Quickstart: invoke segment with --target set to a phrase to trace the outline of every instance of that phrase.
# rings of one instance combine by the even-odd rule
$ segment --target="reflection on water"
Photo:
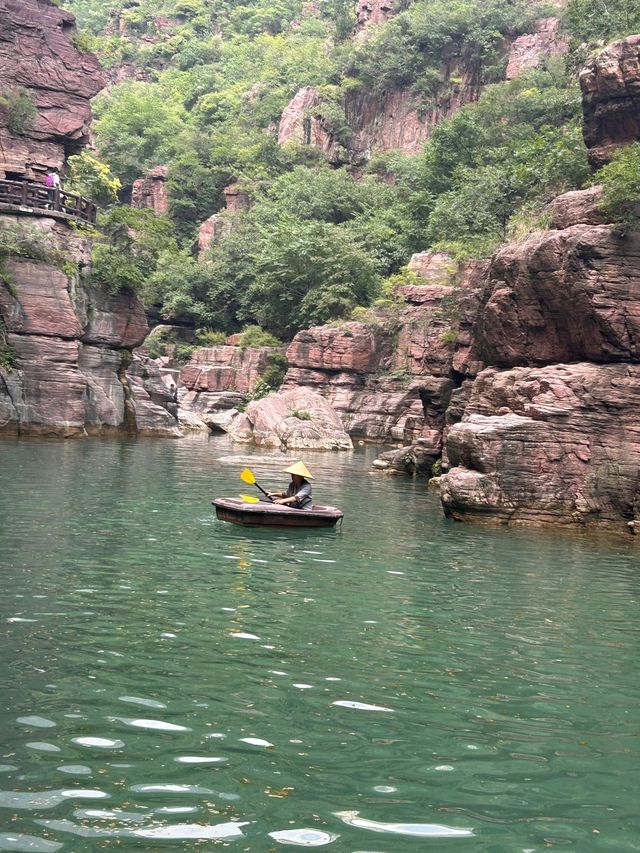
[[[475,851],[637,850],[640,771],[638,621],[640,563],[635,544],[550,533],[484,530],[447,522],[422,484],[369,472],[370,450],[341,455],[308,455],[317,500],[345,509],[343,530],[250,530],[215,521],[210,499],[247,491],[237,475],[246,462],[224,439],[180,441],[0,442],[0,630],[3,634],[0,667],[0,851],[173,850],[220,844],[251,851],[322,846],[339,851],[471,850]],[[276,488],[288,480],[274,463],[254,458],[259,482]]]

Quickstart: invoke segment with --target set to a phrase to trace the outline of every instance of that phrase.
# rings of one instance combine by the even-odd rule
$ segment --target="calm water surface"
[[[181,441],[1,442],[0,451],[0,851],[209,850],[222,846],[256,852],[319,846],[351,853],[398,851],[617,851],[640,851],[640,553],[635,543],[537,532],[490,531],[446,522],[423,484],[368,473],[372,451],[306,457],[317,476],[315,499],[344,507],[343,531],[252,531],[215,521],[210,498],[250,491],[237,477],[243,465],[219,459],[241,452],[220,439]],[[271,488],[287,482],[274,466],[255,462],[254,471]]]

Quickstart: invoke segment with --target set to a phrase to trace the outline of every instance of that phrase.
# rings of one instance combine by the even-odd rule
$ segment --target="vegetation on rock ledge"
[[[604,40],[640,29],[639,12],[629,0],[570,1],[563,13],[519,0],[411,0],[363,41],[350,39],[356,21],[353,0],[244,0],[110,0],[67,0],[66,6],[78,16],[83,47],[92,46],[120,80],[95,99],[95,135],[100,161],[85,157],[74,165],[74,185],[109,203],[120,181],[125,191],[152,166],[167,165],[168,216],[114,206],[100,219],[104,238],[96,247],[93,276],[114,290],[133,288],[163,319],[186,321],[220,336],[254,324],[280,339],[289,339],[299,328],[349,316],[355,307],[372,305],[415,250],[444,249],[458,257],[487,256],[503,241],[541,223],[546,203],[559,193],[581,187],[590,180],[583,141],[577,71],[586,54]],[[367,154],[355,148],[344,102],[360,94],[381,98],[392,89],[408,92],[418,111],[445,105],[464,83],[465,76],[484,87],[482,97],[436,127],[421,153],[411,157],[395,152]],[[544,67],[502,83],[507,44],[546,14],[559,14],[572,41],[569,57],[549,60]],[[336,163],[312,146],[277,143],[277,124],[288,101],[303,85],[317,88],[325,127],[336,134]],[[206,256],[196,260],[193,247],[199,224],[224,207],[223,187],[237,182],[250,198],[251,209],[221,213],[222,226]],[[633,190],[633,174],[620,162],[617,180]]]

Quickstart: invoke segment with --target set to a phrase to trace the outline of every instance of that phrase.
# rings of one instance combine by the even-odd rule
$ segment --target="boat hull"
[[[286,527],[313,527],[318,528],[334,527],[343,517],[343,513],[335,507],[317,505],[311,510],[300,510],[265,502],[249,503],[233,498],[217,498],[212,503],[216,511],[216,515],[219,520],[242,525]]]

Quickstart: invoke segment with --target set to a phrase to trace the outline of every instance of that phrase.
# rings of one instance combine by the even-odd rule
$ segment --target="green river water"
[[[536,853],[545,850],[640,851],[640,553],[632,540],[597,540],[578,534],[485,529],[448,522],[423,484],[369,472],[373,451],[304,457],[316,475],[315,501],[341,506],[346,513],[342,531],[251,530],[215,521],[210,499],[250,491],[237,477],[244,464],[227,458],[244,452],[221,439],[0,443],[0,851],[167,851],[229,849],[258,852],[316,846],[351,853],[423,851]],[[287,476],[256,459],[253,470],[270,488],[286,484]]]

